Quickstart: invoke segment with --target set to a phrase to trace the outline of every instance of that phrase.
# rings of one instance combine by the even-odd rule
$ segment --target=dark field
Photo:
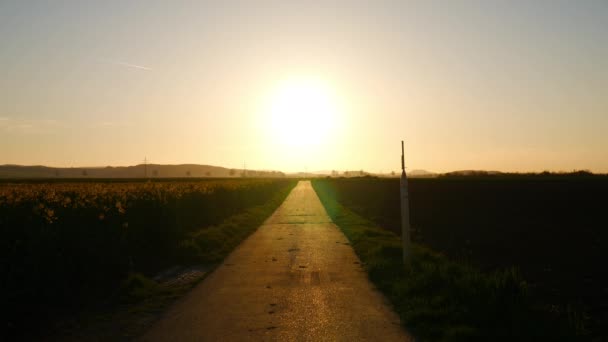
[[[2,327],[3,334],[19,333],[41,329],[59,316],[76,312],[89,305],[108,304],[134,300],[131,287],[149,283],[146,277],[151,277],[160,271],[177,265],[210,264],[218,262],[266,219],[283,200],[295,184],[295,180],[259,179],[214,179],[216,180],[162,181],[123,181],[97,180],[85,182],[50,182],[28,181],[0,183],[0,270],[2,277],[0,292]]]
[[[464,261],[486,271],[514,266],[521,271],[535,297],[540,298],[548,307],[567,315],[569,311],[588,314],[587,326],[597,336],[606,336],[608,292],[605,282],[605,247],[608,242],[605,195],[608,191],[608,176],[527,176],[491,177],[449,177],[430,179],[409,179],[412,226],[415,230],[414,240],[444,254],[453,260]],[[399,179],[356,178],[322,180],[339,203],[384,228],[400,234]]]

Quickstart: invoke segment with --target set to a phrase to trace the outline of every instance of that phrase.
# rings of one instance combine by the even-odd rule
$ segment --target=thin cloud
[[[108,127],[112,128],[119,127],[132,127],[133,125],[129,122],[120,122],[106,121],[104,122],[99,122],[94,125],[94,127]]]
[[[146,66],[129,63],[120,61],[102,60],[102,62],[110,64],[124,67],[129,68],[147,71],[151,71],[153,69]]]
[[[52,131],[62,126],[57,120],[43,119],[15,119],[4,117],[0,118],[0,130],[7,132],[24,133],[42,133]]]

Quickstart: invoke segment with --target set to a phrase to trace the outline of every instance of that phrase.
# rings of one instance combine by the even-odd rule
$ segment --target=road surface
[[[336,225],[332,223],[309,181],[300,181],[283,203],[263,225],[232,252],[218,268],[166,313],[143,337],[144,341],[393,341],[409,341],[408,337],[401,327],[397,316],[390,308],[382,295],[373,288],[346,238]]]

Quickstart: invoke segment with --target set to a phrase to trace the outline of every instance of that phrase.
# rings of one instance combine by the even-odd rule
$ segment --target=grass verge
[[[90,310],[70,319],[58,323],[50,340],[72,341],[129,341],[144,333],[174,301],[185,295],[207,275],[237,246],[260,226],[278,207],[285,199],[297,182],[295,180],[280,190],[265,204],[251,207],[238,214],[232,216],[217,225],[206,227],[192,233],[180,243],[180,258],[183,264],[175,266],[172,275],[155,279],[140,273],[133,273],[129,275],[109,301],[102,306]],[[183,277],[186,272],[192,276]]]
[[[573,341],[586,340],[584,331],[578,331],[566,322],[537,305],[526,284],[516,269],[510,269],[488,273],[483,273],[468,265],[452,261],[429,249],[419,245],[413,245],[411,264],[403,266],[401,239],[393,233],[383,229],[356,214],[336,201],[332,187],[321,180],[313,180],[312,184],[332,220],[341,228],[365,266],[370,279],[392,304],[395,310],[400,316],[406,330],[421,341]]]

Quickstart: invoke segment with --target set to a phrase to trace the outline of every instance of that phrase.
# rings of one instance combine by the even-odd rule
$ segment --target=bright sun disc
[[[325,142],[333,127],[337,111],[336,104],[330,88],[320,80],[310,79],[299,79],[284,82],[280,84],[271,98],[269,112],[270,126],[272,135],[278,139],[279,143],[294,146],[305,146],[318,145]]]

